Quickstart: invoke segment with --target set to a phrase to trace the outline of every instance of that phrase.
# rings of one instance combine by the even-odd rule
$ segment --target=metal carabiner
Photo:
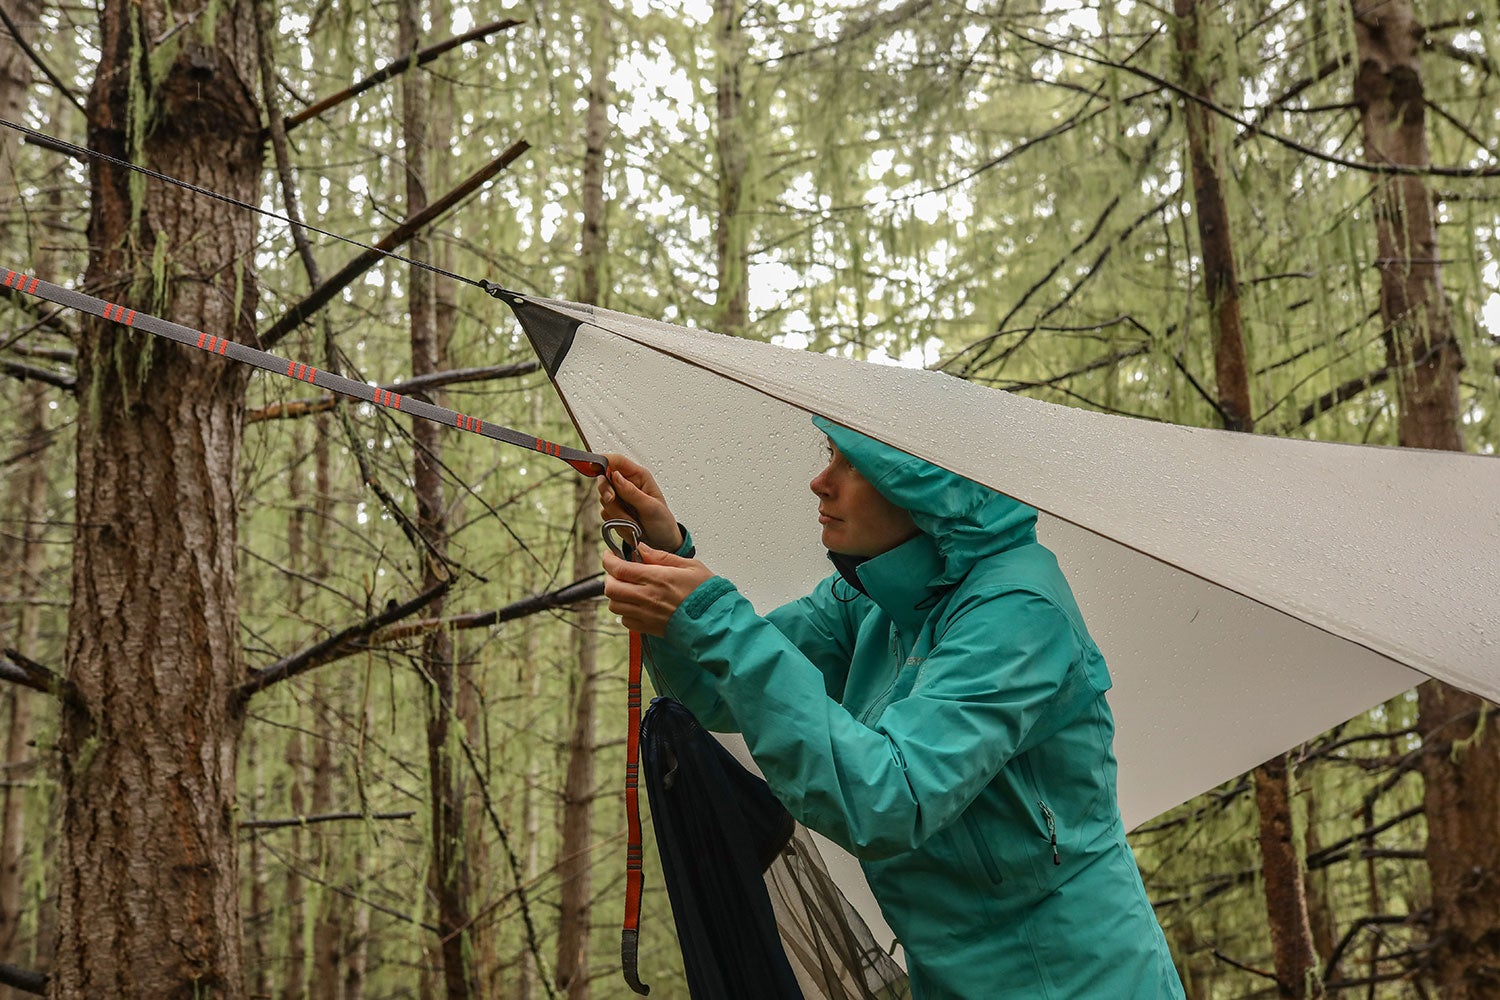
[[[643,536],[643,531],[636,522],[626,519],[611,519],[603,523],[601,530],[604,542],[615,555],[628,561],[635,561],[639,544]]]

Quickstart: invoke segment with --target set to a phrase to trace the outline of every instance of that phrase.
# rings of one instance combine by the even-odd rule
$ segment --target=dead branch
[[[272,665],[252,672],[249,680],[237,688],[233,696],[235,707],[242,708],[251,697],[272,684],[294,677],[369,646],[367,636],[413,613],[445,594],[452,586],[454,578],[450,576],[403,604],[389,606],[379,614],[372,616]]]
[[[0,7],[0,20],[8,31],[14,41],[59,93],[70,101],[79,111],[87,116],[84,106],[77,97],[46,64],[35,50],[23,39],[19,30],[3,7]]]
[[[416,815],[414,811],[365,814],[357,812],[346,812],[318,814],[271,820],[247,820],[239,822],[239,828],[247,830],[265,830],[292,827],[303,827],[321,823],[367,819],[378,820],[402,820],[409,819]]]
[[[469,629],[486,627],[514,620],[544,611],[566,607],[601,597],[604,590],[603,573],[579,580],[553,591],[526,597],[493,611],[471,613],[444,618],[426,619],[389,627],[370,637],[370,645],[382,645],[440,629]]]
[[[1127,63],[1114,61],[1046,41],[1013,29],[1006,29],[1009,34],[1046,50],[1106,68],[1112,68],[1144,79],[1184,100],[1194,102],[1237,126],[1247,134],[1268,139],[1303,156],[1357,172],[1387,175],[1452,177],[1473,178],[1500,176],[1500,166],[1471,168],[1355,161],[1329,154],[1269,130],[1212,101],[1194,94],[1177,84],[1158,75]]]
[[[284,128],[288,132],[309,120],[410,69],[421,66],[460,45],[524,23],[512,18],[488,24],[447,40],[414,52],[366,77],[344,90],[316,102],[304,110],[284,119]]]
[[[0,984],[24,992],[40,996],[46,996],[49,975],[3,963],[0,963]]]
[[[409,395],[416,391],[448,385],[523,376],[537,371],[541,364],[535,359],[506,365],[458,369],[411,378],[403,382],[382,384],[381,388]],[[270,420],[294,419],[332,410],[341,397],[330,394],[315,399],[272,404],[249,412],[246,419],[247,424]]]
[[[69,707],[87,714],[86,703],[75,685],[68,679],[13,649],[7,648],[0,659],[0,678],[52,696]]]
[[[1424,808],[1418,805],[1384,821],[1327,846],[1307,855],[1306,864],[1308,869],[1323,867],[1346,858],[1353,846],[1362,841],[1370,841],[1380,833],[1392,827],[1423,814]]]
[[[300,302],[296,304],[260,337],[261,349],[268,349],[291,332],[397,246],[406,242],[428,225],[445,214],[529,149],[529,142],[519,140],[448,193],[402,224],[381,240],[346,264],[342,269],[313,290]]]
[[[21,362],[0,358],[0,370],[21,381],[37,381],[72,392],[75,388],[76,382],[75,378]]]

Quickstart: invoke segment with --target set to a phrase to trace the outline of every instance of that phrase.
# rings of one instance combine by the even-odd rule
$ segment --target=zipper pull
[[[1054,815],[1045,803],[1039,800],[1038,804],[1045,820],[1052,850],[1054,866],[1060,866],[1060,857],[1057,838],[1055,819]]]

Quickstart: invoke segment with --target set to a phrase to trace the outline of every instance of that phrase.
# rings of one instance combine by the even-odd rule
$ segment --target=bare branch
[[[70,392],[74,390],[76,383],[75,378],[21,362],[0,358],[0,370],[21,381],[37,381],[63,389]]]
[[[1249,134],[1268,139],[1307,157],[1359,172],[1389,175],[1435,176],[1473,178],[1500,176],[1500,167],[1466,168],[1390,163],[1383,164],[1352,160],[1328,154],[1268,130],[1220,105],[1190,92],[1171,81],[1138,67],[1073,50],[1065,46],[1053,44],[1013,29],[1007,29],[1015,36],[1049,51],[1105,67],[1120,70],[1150,81],[1185,100],[1194,102],[1233,123]]]
[[[1358,396],[1367,390],[1389,380],[1393,372],[1390,367],[1383,367],[1372,372],[1352,378],[1323,394],[1317,399],[1303,407],[1294,423],[1285,426],[1277,433],[1284,436],[1309,424],[1325,413]]]
[[[270,666],[252,672],[250,679],[236,690],[233,696],[235,704],[241,707],[255,694],[273,684],[304,673],[370,645],[367,639],[372,633],[413,613],[445,594],[455,582],[451,576],[403,604],[389,606],[379,614],[370,617]]]
[[[7,648],[0,659],[0,678],[52,696],[71,708],[88,715],[86,704],[76,686],[68,679],[13,649]]]
[[[426,389],[455,384],[476,382],[522,376],[539,370],[541,364],[534,359],[505,365],[459,369],[433,373],[408,379],[404,382],[383,384],[379,387],[408,395]],[[294,419],[332,410],[341,398],[330,394],[315,399],[272,404],[247,413],[246,423],[253,423],[269,420]]]
[[[399,226],[381,240],[346,264],[340,271],[315,288],[300,302],[296,304],[260,337],[261,349],[268,349],[283,338],[394,249],[406,242],[428,225],[442,216],[528,150],[531,146],[524,140],[518,140],[498,156],[430,206]]]
[[[603,573],[578,580],[554,591],[526,597],[493,611],[467,614],[437,619],[427,619],[390,627],[371,637],[369,645],[382,645],[442,628],[459,629],[481,628],[514,620],[544,611],[558,609],[602,597],[604,589]]]
[[[77,97],[52,71],[28,43],[24,41],[19,30],[3,7],[0,7],[0,19],[15,42],[52,85],[82,113],[88,115],[84,107]]]
[[[362,93],[410,69],[423,65],[455,47],[522,24],[519,20],[508,19],[488,24],[410,54],[390,64],[346,89],[321,100],[294,115],[285,118],[285,130],[289,132],[301,124]]]
[[[368,819],[375,820],[402,820],[409,819],[416,815],[414,811],[366,814],[358,812],[343,812],[311,815],[272,820],[247,820],[239,822],[239,828],[247,830],[265,830],[292,827],[301,827],[330,822]]]
[[[0,963],[0,984],[24,992],[40,996],[46,996],[49,975],[3,963]]]

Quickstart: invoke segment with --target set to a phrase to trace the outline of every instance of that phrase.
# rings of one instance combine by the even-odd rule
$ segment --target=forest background
[[[1325,440],[1494,452],[1500,437],[1499,105],[1500,3],[1447,0],[1076,2],[1069,0],[496,3],[203,0],[2,1],[0,117],[471,278],[800,348],[930,368],[1036,398],[1148,419]],[[8,293],[0,322],[0,997],[621,997],[617,943],[623,884],[624,636],[600,606],[592,484],[540,457],[372,409]],[[1132,839],[1190,998],[1500,996],[1500,746],[1480,701],[1429,682],[1140,827]],[[572,427],[506,311],[482,290],[0,128],[0,241],[7,266],[241,341],[571,444]],[[641,971],[659,997],[687,996],[661,880],[649,860]]]

